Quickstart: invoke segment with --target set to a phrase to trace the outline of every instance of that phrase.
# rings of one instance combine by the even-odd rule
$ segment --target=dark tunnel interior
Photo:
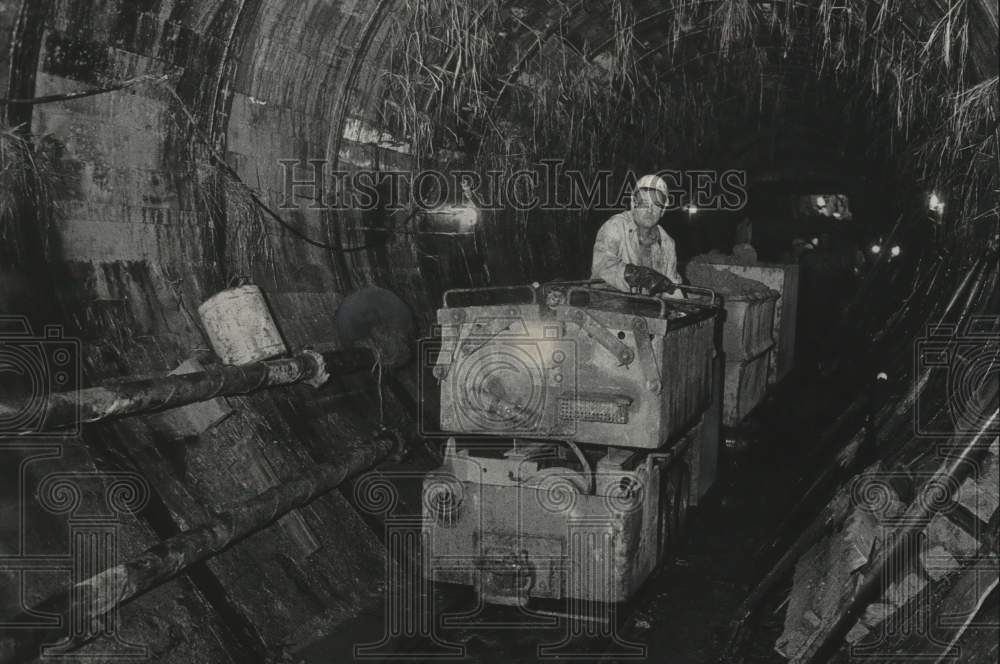
[[[1000,525],[998,463],[1000,136],[997,0],[0,0],[0,661],[258,662],[437,661],[510,662],[997,662]],[[660,218],[622,274],[664,252],[663,288],[625,293],[595,267],[610,223],[640,216],[647,195]],[[518,357],[542,377],[502,363]]]

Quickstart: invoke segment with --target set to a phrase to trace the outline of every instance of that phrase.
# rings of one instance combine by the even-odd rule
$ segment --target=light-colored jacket
[[[603,224],[597,235],[593,252],[591,279],[602,279],[622,292],[629,292],[630,288],[624,277],[626,264],[643,265],[659,272],[678,285],[684,282],[677,270],[676,248],[673,240],[662,227],[657,226],[660,241],[652,245],[649,253],[650,261],[643,261],[639,243],[639,232],[630,212],[624,212],[613,217]]]

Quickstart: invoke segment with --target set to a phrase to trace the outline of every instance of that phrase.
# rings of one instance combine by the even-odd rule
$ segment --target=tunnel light
[[[687,212],[690,214],[695,214],[699,212],[699,210],[696,206],[692,204],[687,207]]]
[[[943,214],[945,205],[943,200],[939,196],[936,192],[930,194],[929,199],[929,207],[930,211],[934,212],[940,215]]]
[[[468,205],[444,205],[422,211],[423,216],[426,222],[423,232],[428,232],[438,234],[468,234],[474,231],[480,220],[480,212],[478,208]]]
[[[818,196],[815,198],[815,202],[817,206],[817,207],[822,208],[826,207],[827,202],[825,197],[823,196]]]
[[[878,244],[874,244],[870,249],[870,250],[873,255],[877,255],[881,253],[882,249],[882,247]]]
[[[901,247],[897,245],[898,246],[893,246],[891,250],[891,255],[894,257],[898,257],[900,256],[902,252]]]
[[[459,213],[456,216],[460,229],[464,231],[470,231],[478,225],[479,219],[479,212],[476,208],[468,207],[463,207]]]

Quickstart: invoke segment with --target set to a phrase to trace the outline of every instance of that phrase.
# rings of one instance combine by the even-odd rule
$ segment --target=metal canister
[[[245,285],[223,291],[206,300],[197,310],[214,351],[225,364],[242,365],[277,357],[287,353],[287,348],[259,287],[255,285]]]

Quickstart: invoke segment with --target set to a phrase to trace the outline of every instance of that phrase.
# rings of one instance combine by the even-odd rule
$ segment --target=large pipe
[[[246,394],[269,388],[307,382],[322,383],[328,374],[337,375],[371,369],[376,363],[376,353],[368,348],[353,348],[322,353],[307,351],[289,358],[264,361],[240,366],[216,366],[197,372],[129,381],[65,392],[58,392],[15,401],[0,401],[0,435],[21,435],[39,432],[39,421],[45,431],[56,431],[82,423],[91,423],[127,415],[146,414],[220,397]],[[8,426],[4,424],[31,419],[31,425]],[[25,418],[24,413],[32,413],[33,417]]]
[[[19,616],[11,624],[37,621],[38,612],[68,616],[72,624],[89,626],[88,636],[78,637],[69,648],[77,648],[101,634],[100,622],[105,615],[132,599],[169,580],[194,565],[215,556],[249,536],[260,531],[294,509],[301,507],[332,490],[351,477],[377,465],[401,448],[403,438],[395,431],[382,431],[356,448],[340,462],[321,464],[303,471],[303,476],[274,487],[235,508],[217,515],[201,526],[167,539],[131,560],[121,563],[75,585]],[[0,664],[9,664],[32,660],[38,656],[40,645],[66,636],[51,628],[27,629],[0,629]]]

